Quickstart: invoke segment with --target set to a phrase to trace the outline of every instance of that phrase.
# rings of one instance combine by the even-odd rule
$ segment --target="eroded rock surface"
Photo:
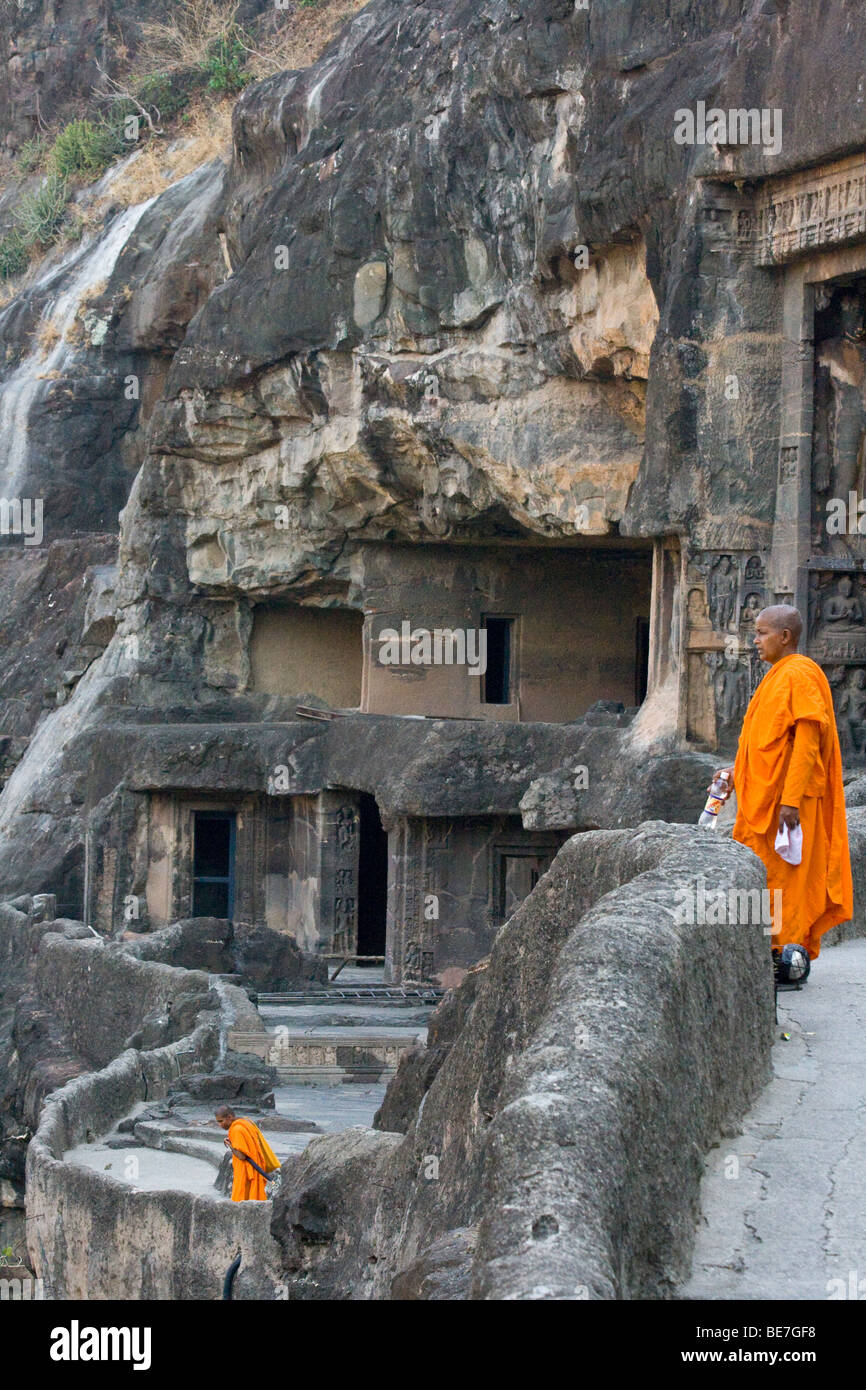
[[[488,962],[471,974],[442,1011],[459,1020],[443,1056],[434,1024],[433,1055],[440,1065],[433,1079],[417,1076],[418,1056],[407,1057],[379,1116],[403,1125],[410,1090],[417,1109],[404,1138],[374,1130],[318,1140],[286,1166],[273,1224],[294,1298],[437,1296],[434,1272],[444,1260],[450,1286],[475,1299],[663,1297],[688,1267],[703,1154],[723,1125],[741,1113],[768,1078],[773,1013],[771,972],[762,925],[676,923],[699,874],[707,892],[761,888],[762,866],[742,847],[685,829],[650,822],[635,831],[596,831],[570,839],[533,893],[500,932]]]

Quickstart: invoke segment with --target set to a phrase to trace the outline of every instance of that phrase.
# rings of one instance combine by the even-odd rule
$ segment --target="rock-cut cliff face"
[[[632,225],[592,254],[578,246],[574,146],[584,118],[580,86],[588,57],[586,19],[568,5],[490,6],[375,4],[362,11],[320,62],[304,72],[277,75],[249,90],[237,105],[231,169],[203,170],[147,206],[115,217],[93,247],[94,273],[76,287],[77,260],[55,272],[72,287],[69,311],[88,331],[63,335],[47,374],[29,344],[53,309],[54,282],[33,290],[5,311],[12,356],[6,392],[30,392],[12,414],[34,441],[21,458],[14,485],[44,495],[48,536],[104,529],[135,478],[123,518],[118,572],[93,577],[65,623],[68,652],[41,616],[34,630],[39,655],[7,690],[19,721],[8,767],[35,741],[6,789],[0,816],[8,850],[0,874],[7,889],[80,882],[81,812],[90,775],[69,750],[78,733],[111,711],[169,707],[180,712],[262,709],[249,701],[251,600],[287,593],[314,603],[360,603],[364,541],[603,537],[615,534],[640,466],[649,357],[658,317],[639,227]],[[26,596],[47,580],[28,572],[9,611],[10,630]],[[78,550],[80,567],[114,558],[105,535],[95,557]],[[33,730],[43,700],[65,704]],[[122,398],[129,375],[141,381],[137,401]],[[81,407],[72,418],[71,383]]]
[[[32,291],[4,311],[13,434],[26,427],[51,443],[19,460],[16,488],[44,491],[48,534],[68,535],[85,490],[99,495],[99,544],[78,563],[107,563],[106,532],[135,475],[123,516],[118,576],[106,576],[90,644],[77,626],[84,602],[72,579],[29,561],[5,618],[11,651],[12,765],[33,733],[43,664],[64,707],[47,715],[2,796],[0,826],[7,848],[0,875],[6,891],[53,886],[80,848],[84,774],[63,751],[106,710],[171,709],[179,719],[219,711],[260,719],[264,704],[250,693],[251,600],[284,595],[312,604],[362,605],[365,542],[590,540],[673,535],[699,545],[767,546],[775,493],[781,305],[776,283],[724,241],[709,246],[702,178],[754,180],[863,148],[866,132],[859,68],[866,20],[859,2],[840,0],[826,16],[804,0],[725,0],[717,5],[558,0],[414,3],[373,0],[311,69],[278,74],[250,88],[238,102],[228,178],[171,190],[151,207],[109,216],[101,245],[118,253],[84,310],[83,375],[59,362],[28,396],[16,377],[45,309]],[[782,110],[782,148],[679,145],[673,138],[675,110],[717,98],[722,104]],[[70,633],[48,631],[36,666],[23,664],[14,630],[38,589],[52,613],[62,592]],[[719,386],[733,368],[749,387],[730,409]],[[140,374],[142,404],[132,409],[117,384]],[[55,648],[64,641],[83,648],[64,661]]]
[[[622,515],[642,452],[645,384],[658,315],[637,227],[579,269],[573,146],[583,118],[576,62],[580,21],[570,5],[372,5],[366,8],[320,65],[263,82],[237,105],[225,224],[233,272],[211,297],[177,353],[154,425],[151,454],[124,527],[125,604],[141,599],[153,530],[163,526],[167,480],[172,518],[184,524],[185,575],[202,591],[236,596],[297,590],[307,596],[349,593],[359,541],[611,534]]]

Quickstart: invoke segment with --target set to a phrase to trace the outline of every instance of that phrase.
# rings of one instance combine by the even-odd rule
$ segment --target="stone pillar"
[[[786,275],[783,302],[783,350],[780,442],[772,545],[771,584],[776,601],[793,603],[805,617],[808,611],[808,559],[810,551],[811,473],[814,356],[812,344],[814,313],[814,290],[798,273]]]
[[[320,885],[319,937],[322,951],[355,953],[357,949],[358,872],[360,848],[360,816],[357,794],[345,791],[323,791],[319,798]]]
[[[389,871],[387,912],[385,980],[394,983],[429,978],[433,968],[433,939],[425,939],[422,909],[425,885],[430,877],[427,855],[426,823],[418,820],[401,819],[394,822],[389,832]]]

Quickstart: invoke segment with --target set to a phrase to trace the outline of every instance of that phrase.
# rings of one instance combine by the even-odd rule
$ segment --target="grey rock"
[[[438,1238],[410,1265],[394,1278],[391,1287],[391,1299],[397,1301],[461,1301],[470,1298],[472,1264],[477,1244],[477,1231],[472,1229],[458,1229]]]
[[[256,1100],[261,1105],[274,1105],[272,1090],[276,1080],[276,1069],[261,1062],[255,1057],[235,1053],[229,1049],[212,1073],[186,1073],[181,1075],[176,1091],[182,1090],[200,1101],[213,1101],[219,1104],[249,1098]]]
[[[213,973],[222,973],[231,963],[232,926],[228,921],[214,918],[190,918],[124,943],[126,949],[140,960],[157,961],[166,965],[203,970]]]
[[[236,969],[245,981],[255,990],[275,992],[285,991],[304,983],[320,983],[328,980],[327,962],[300,950],[292,937],[261,926],[251,927],[237,923],[232,940],[232,960]]]
[[[563,847],[549,872],[499,933],[489,961],[464,987],[473,994],[460,1027],[405,1136],[372,1132],[314,1140],[302,1156],[286,1165],[272,1225],[295,1298],[390,1297],[393,1280],[409,1271],[428,1249],[457,1229],[478,1228],[469,1289],[472,1299],[664,1297],[688,1266],[704,1152],[727,1124],[740,1117],[768,1077],[773,1015],[770,961],[762,925],[678,923],[675,909],[696,893],[699,875],[707,892],[760,889],[763,867],[743,846],[682,827],[650,822],[633,831],[599,831],[575,836]],[[424,1267],[409,1275],[409,1287],[422,1287]]]

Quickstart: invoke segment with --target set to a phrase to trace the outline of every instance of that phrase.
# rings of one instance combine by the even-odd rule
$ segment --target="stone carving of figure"
[[[864,724],[866,717],[866,670],[857,667],[852,673],[848,684],[840,690],[836,704],[837,719],[840,729],[840,739],[843,749],[858,755],[863,752],[866,735]]]
[[[750,593],[746,597],[742,610],[741,617],[741,623],[753,627],[758,614],[762,609],[763,605],[760,594]]]
[[[357,830],[357,819],[355,811],[351,807],[343,806],[338,809],[335,820],[337,846],[341,850],[347,850],[353,847]]]
[[[750,555],[745,565],[745,573],[746,581],[749,585],[754,580],[763,580],[763,565],[760,561],[758,556]]]
[[[693,630],[704,628],[708,628],[710,624],[705,597],[701,589],[693,588],[689,590],[687,607],[689,623],[689,627]]]
[[[739,725],[745,712],[748,694],[748,684],[745,671],[736,656],[728,654],[717,671],[714,680],[717,713],[721,722],[728,727]]]
[[[752,648],[748,655],[748,693],[749,697],[754,694],[764,675],[766,670],[756,650]]]
[[[728,628],[734,613],[735,599],[738,580],[736,569],[730,556],[724,555],[719,558],[710,578],[710,607],[714,627],[722,632]]]
[[[816,299],[813,403],[812,476],[813,505],[812,526],[816,546],[833,555],[863,558],[866,551],[863,537],[857,532],[828,526],[828,502],[839,498],[847,505],[850,491],[862,500],[866,483],[866,295],[852,287],[837,287]]]
[[[829,628],[834,633],[862,628],[863,622],[863,614],[859,599],[854,595],[852,580],[844,574],[837,582],[836,592],[830,594],[824,599],[821,611],[824,626]]]

